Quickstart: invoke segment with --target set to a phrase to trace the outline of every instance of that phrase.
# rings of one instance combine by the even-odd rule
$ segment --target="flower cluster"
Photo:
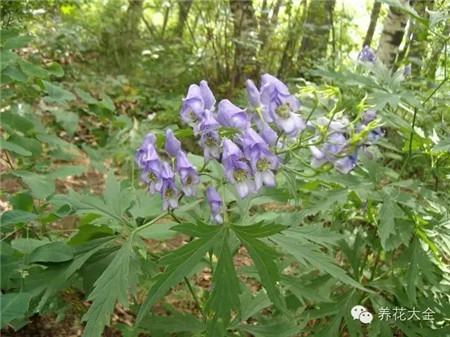
[[[319,148],[311,144],[310,149],[312,156],[311,166],[316,169],[327,163],[333,164],[334,168],[338,171],[344,174],[348,173],[356,166],[359,152],[360,150],[364,150],[367,146],[375,143],[379,138],[383,136],[383,132],[381,128],[369,129],[368,133],[357,144],[353,144],[351,134],[363,134],[371,122],[375,120],[377,116],[375,110],[369,110],[363,113],[361,123],[355,128],[354,133],[351,129],[351,125],[347,118],[338,119],[331,121],[324,117],[317,118],[317,130],[323,130],[325,127],[327,138],[323,145]],[[320,138],[320,135],[313,138],[313,142]]]
[[[246,85],[249,107],[244,109],[225,99],[216,104],[216,99],[206,81],[191,85],[182,103],[180,114],[183,121],[191,126],[203,150],[205,162],[215,160],[223,165],[226,180],[232,184],[241,198],[257,192],[264,186],[272,187],[276,185],[276,172],[280,168],[282,159],[276,154],[276,150],[282,148],[287,149],[307,127],[305,122],[299,113],[301,105],[299,101],[280,80],[268,74],[261,76],[261,85],[259,89],[252,80],[247,80]],[[150,193],[161,193],[164,209],[176,208],[181,195],[192,196],[196,195],[201,173],[194,167],[181,147],[181,143],[169,128],[166,133],[164,150],[159,151],[156,146],[156,137],[150,132],[137,152],[136,160],[142,172],[142,179],[147,185]],[[312,155],[312,167],[318,168],[326,163],[331,163],[339,172],[348,173],[357,165],[358,150],[366,145],[362,142],[355,143],[353,135],[358,134],[369,144],[374,142],[383,135],[380,128],[374,129],[372,121],[377,117],[375,111],[368,111],[362,116],[360,124],[354,131],[346,118],[330,120],[324,117],[308,122],[308,129],[314,130],[317,134],[309,145]],[[206,195],[211,211],[213,220],[217,223],[223,223],[223,201],[217,190],[211,186],[207,189]],[[370,56],[367,49],[364,59]]]
[[[368,45],[364,46],[360,53],[358,55],[358,60],[362,62],[366,62],[375,63],[377,58],[376,57],[375,53]]]
[[[163,202],[163,210],[178,208],[178,201],[180,196],[180,192],[177,186],[177,173],[182,191],[186,196],[195,196],[200,179],[196,169],[188,159],[186,154],[181,148],[181,143],[174,135],[171,129],[166,130],[166,140],[163,155],[166,159],[162,160],[156,145],[156,138],[153,133],[149,133],[145,138],[143,143],[136,153],[136,161],[141,171],[141,180],[147,184],[149,192],[152,194],[159,192],[161,194]]]

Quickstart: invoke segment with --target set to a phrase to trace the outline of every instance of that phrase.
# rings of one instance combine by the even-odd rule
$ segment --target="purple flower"
[[[356,166],[357,160],[357,156],[356,152],[353,154],[340,159],[336,160],[334,164],[335,169],[341,173],[346,174],[347,174]]]
[[[219,102],[218,107],[218,112],[217,119],[220,124],[227,127],[232,127],[240,129],[245,129],[250,127],[250,119],[244,110],[236,106],[228,100],[226,99]]]
[[[368,110],[364,112],[362,118],[362,122],[365,124],[367,124],[374,120],[377,116],[377,112],[374,110]]]
[[[263,185],[270,186],[276,186],[274,171],[279,167],[279,158],[269,150],[268,145],[253,129],[249,128],[240,139],[244,150],[244,154],[247,159],[249,159],[253,174],[255,178],[255,186],[258,191]]]
[[[336,132],[343,133],[347,132],[348,127],[350,124],[349,120],[345,117],[338,119],[331,120],[326,117],[322,116],[317,119],[317,124],[321,126],[326,127],[333,132]]]
[[[145,138],[143,143],[137,152],[136,157],[136,161],[140,169],[142,170],[141,175],[141,180],[148,185],[149,192],[153,194],[157,191],[159,192],[161,188],[161,179],[160,175],[161,169],[161,161],[159,157],[155,146],[156,138],[153,133],[149,133]]]
[[[211,210],[213,220],[217,223],[220,224],[224,223],[223,222],[222,211],[223,203],[220,195],[215,188],[211,187],[210,186],[207,190],[207,197],[209,205]]]
[[[277,141],[278,137],[278,134],[265,122],[261,120],[260,120],[256,123],[261,135],[265,142],[271,146],[275,145]]]
[[[216,119],[213,115],[209,110],[205,110],[204,117],[202,121],[200,122],[199,127],[200,132],[210,131],[211,130],[215,130],[219,128],[220,126]]]
[[[200,144],[204,151],[204,156],[206,161],[213,159],[220,159],[220,152],[221,154],[220,145],[221,142],[220,137],[218,131],[214,130],[210,130],[201,134]]]
[[[246,86],[248,99],[250,106],[255,109],[261,106],[260,94],[259,91],[256,86],[252,80],[248,79],[246,82]]]
[[[183,101],[181,112],[181,117],[183,121],[189,124],[197,123],[197,122],[202,116],[205,107],[203,99],[201,94],[201,90],[199,86],[193,83],[189,88],[186,96]]]
[[[181,149],[181,145],[180,141],[176,138],[172,130],[167,128],[166,132],[166,136],[165,149],[171,156],[176,157],[178,153]]]
[[[326,143],[320,149],[315,146],[311,146],[310,149],[313,157],[312,159],[311,166],[315,168],[319,167],[328,162],[334,162],[337,158],[345,149],[347,145],[347,140],[343,134],[339,133],[332,133],[328,138]]]
[[[175,175],[169,163],[164,161],[161,164],[161,186],[160,190],[163,201],[163,210],[178,208],[178,191],[175,182]]]
[[[202,80],[199,85],[193,84],[190,86],[187,94],[183,101],[181,112],[180,111],[183,121],[193,126],[197,124],[203,117],[205,110],[212,111],[214,108],[215,98],[206,81]]]
[[[278,79],[268,74],[264,74],[262,78],[261,97],[261,101],[264,106],[263,113],[263,117],[267,123],[275,122],[279,128],[283,130],[289,137],[296,137],[306,126],[302,118],[297,113],[300,108],[300,103],[296,97],[290,94],[288,87]]]
[[[403,75],[406,77],[409,77],[410,76],[412,72],[412,68],[411,64],[409,64],[405,66],[403,71]]]
[[[225,173],[229,182],[234,184],[241,198],[246,197],[250,193],[254,191],[254,184],[252,180],[251,169],[247,162],[246,162],[242,152],[237,145],[230,140],[225,138],[223,145],[223,152],[222,161],[225,169]]]
[[[208,85],[207,81],[201,79],[200,83],[200,87],[201,95],[203,99],[205,109],[212,111],[214,110],[214,106],[216,102],[216,100],[211,90]]]
[[[180,176],[182,185],[182,190],[186,196],[194,196],[197,190],[197,186],[200,181],[197,171],[193,165],[189,161],[185,152],[179,151],[176,158],[176,168]]]
[[[374,52],[370,47],[366,45],[363,48],[358,55],[358,60],[362,62],[366,62],[375,63],[376,61],[376,56]]]
[[[363,113],[362,119],[362,123],[355,129],[357,133],[361,132],[366,128],[369,123],[376,119],[377,115],[377,112],[373,110],[368,110]],[[379,127],[377,127],[369,132],[367,139],[369,143],[374,143],[384,136],[384,134],[383,130]]]

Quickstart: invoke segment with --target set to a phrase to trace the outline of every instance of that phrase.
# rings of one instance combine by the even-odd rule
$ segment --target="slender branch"
[[[195,302],[199,310],[204,321],[206,321],[206,317],[204,312],[201,306],[200,302],[191,285],[187,277],[184,277],[184,280]]]

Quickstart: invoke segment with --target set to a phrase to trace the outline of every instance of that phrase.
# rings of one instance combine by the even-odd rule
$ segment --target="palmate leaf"
[[[383,203],[380,210],[379,217],[380,222],[378,228],[378,233],[382,245],[385,250],[391,250],[390,248],[389,239],[396,234],[395,222],[395,218],[403,215],[403,211],[399,207],[396,202],[387,195],[385,195],[383,199]]]
[[[168,265],[167,269],[156,277],[153,285],[150,290],[146,300],[139,310],[136,322],[136,328],[140,324],[151,308],[155,304],[157,300],[164,296],[168,291],[185,277],[195,266],[199,262],[209,249],[218,243],[223,238],[224,232],[222,228],[214,226],[215,230],[201,238],[193,241],[163,257],[160,262],[163,264]]]
[[[297,238],[284,235],[278,235],[271,238],[273,241],[287,253],[293,256],[301,263],[307,263],[320,270],[329,274],[342,282],[359,289],[366,290],[364,287],[347,275],[347,273],[337,265],[335,263],[332,258],[321,251],[317,245],[304,241],[303,242]]]
[[[83,317],[83,321],[87,322],[84,332],[83,337],[100,337],[106,325],[109,325],[110,319],[115,307],[116,301],[118,301],[125,306],[128,301],[128,290],[134,286],[130,280],[136,279],[131,273],[136,274],[138,270],[134,268],[129,268],[134,258],[134,252],[132,248],[132,241],[128,240],[116,254],[112,261],[95,283],[94,289],[89,295],[88,300],[92,300],[92,304],[88,311]]]
[[[214,271],[213,278],[213,288],[205,308],[214,312],[214,319],[222,322],[226,325],[228,324],[230,319],[232,310],[239,310],[240,306],[239,296],[240,290],[240,284],[233,263],[228,241],[228,231],[225,229],[219,252],[217,267]]]
[[[89,258],[102,249],[111,242],[112,238],[110,237],[93,240],[86,244],[81,246],[78,250],[81,251],[76,256],[73,261],[62,269],[61,271],[49,284],[40,300],[37,311],[40,311],[49,299],[59,290],[63,287],[66,281],[84,265]]]
[[[286,311],[286,304],[277,286],[280,279],[280,273],[278,269],[276,261],[278,254],[274,249],[261,241],[251,236],[245,231],[241,230],[242,226],[234,226],[233,229],[236,234],[249,253],[259,274],[262,284],[266,290],[269,297],[277,308],[283,311]]]

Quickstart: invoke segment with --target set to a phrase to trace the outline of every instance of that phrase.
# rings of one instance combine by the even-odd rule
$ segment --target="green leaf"
[[[348,194],[348,190],[344,188],[345,189],[340,189],[329,191],[325,194],[325,198],[323,192],[315,192],[319,198],[313,201],[311,205],[307,207],[303,212],[302,210],[302,215],[306,216],[308,215],[312,215],[323,212],[327,212],[334,207],[335,204],[342,205],[346,203]]]
[[[48,239],[41,240],[30,238],[20,238],[13,240],[11,243],[12,248],[13,248],[20,252],[24,254],[29,254],[34,250],[41,246],[45,245],[49,243]]]
[[[45,97],[47,101],[51,102],[62,103],[63,103],[67,101],[71,101],[76,99],[76,96],[69,91],[68,91],[61,87],[55,84],[51,83],[47,81],[43,81],[46,90],[48,94],[49,95]]]
[[[278,233],[287,228],[286,226],[277,224],[265,224],[262,222],[257,224],[245,226],[235,226],[239,232],[244,234],[250,237],[257,238],[261,238],[270,236]]]
[[[285,318],[286,319],[279,319],[263,324],[257,324],[253,325],[245,324],[240,324],[239,329],[247,332],[251,334],[256,337],[285,337],[296,336],[303,331],[304,326],[298,325],[291,321],[289,321]]]
[[[5,124],[14,130],[17,130],[23,133],[26,133],[34,129],[34,123],[27,118],[26,118],[16,113],[10,112],[2,112],[2,114],[1,118],[2,124]]]
[[[15,173],[15,175],[19,176],[23,181],[31,190],[32,194],[39,199],[44,199],[54,193],[55,189],[55,185],[53,180],[47,176],[24,171],[20,171]]]
[[[433,152],[450,152],[450,137],[443,139],[432,148]]]
[[[3,48],[8,50],[12,49],[16,49],[26,47],[32,39],[30,36],[20,35],[22,36],[14,36],[10,38],[7,39],[2,45]]]
[[[0,139],[0,148],[3,150],[7,150],[23,156],[30,156],[33,154],[32,153],[23,147],[19,145],[12,142],[7,141],[3,139]]]
[[[57,122],[66,130],[69,135],[69,136],[73,136],[73,134],[77,131],[79,122],[79,117],[76,113],[59,109],[51,109],[51,113],[55,116]]]
[[[51,74],[55,76],[56,77],[63,77],[64,75],[64,71],[60,64],[56,63],[53,63],[49,65],[46,70]]]
[[[386,194],[383,199],[383,203],[380,209],[379,218],[378,234],[382,245],[384,250],[389,250],[388,240],[396,233],[395,222],[395,218],[402,215],[403,213],[402,211],[392,199]]]
[[[139,236],[145,239],[163,240],[167,240],[177,235],[176,231],[172,230],[172,224],[170,223],[155,223],[148,227],[143,230],[139,231]]]
[[[73,257],[73,249],[62,241],[55,241],[41,246],[32,251],[30,255],[29,262],[63,262],[71,260]]]
[[[305,225],[301,227],[291,227],[282,233],[289,237],[298,238],[302,240],[307,240],[324,246],[329,245],[337,245],[337,242],[345,237],[341,234],[328,228],[324,228],[318,224],[314,224],[310,225]]]
[[[114,103],[111,99],[110,97],[105,94],[102,94],[101,96],[102,100],[101,100],[99,105],[108,110],[112,112],[116,111],[115,110],[115,106]]]
[[[342,282],[359,289],[366,290],[364,287],[347,275],[345,271],[335,264],[332,258],[322,252],[319,246],[313,244],[306,241],[302,241],[296,238],[284,235],[277,235],[271,239],[278,244],[286,253],[295,257],[300,263],[309,264],[318,269],[329,274]]]
[[[120,217],[129,206],[132,201],[125,202],[127,195],[122,192],[120,182],[116,178],[113,172],[111,170],[107,176],[104,197],[107,208],[116,215]]]
[[[27,311],[28,311],[29,305],[31,298],[30,294],[26,293],[8,293],[0,295],[1,309],[1,313],[0,317],[1,321],[0,327],[3,328],[11,322],[11,321],[19,319],[24,318]]]
[[[204,329],[204,324],[194,316],[189,314],[182,314],[176,312],[170,314],[172,315],[166,317],[162,316],[151,316],[144,319],[141,325],[143,329],[152,332],[161,332],[168,335],[185,332],[195,333],[201,333]]]
[[[131,281],[135,279],[131,274],[139,272],[131,265],[135,257],[131,240],[126,242],[116,254],[114,258],[100,277],[96,280],[94,289],[87,299],[93,302],[89,309],[82,319],[87,322],[83,335],[85,337],[100,337],[105,327],[109,325],[111,316],[114,311],[116,300],[123,305],[127,305],[128,301],[128,290],[134,286]]]
[[[97,104],[98,102],[92,95],[82,89],[76,88],[75,91],[76,93],[85,103],[90,104]]]
[[[28,76],[34,78],[47,78],[48,76],[48,72],[43,68],[37,65],[28,62],[22,61],[20,63],[20,67],[23,72]]]
[[[78,176],[86,172],[87,168],[86,166],[76,165],[66,165],[64,166],[60,166],[56,168],[56,169],[49,173],[49,176],[54,179],[60,179],[65,178],[69,176]]]
[[[213,275],[213,289],[206,304],[206,309],[214,311],[214,320],[220,320],[226,326],[230,321],[232,310],[240,310],[240,303],[239,299],[240,287],[239,280],[236,274],[228,241],[228,231],[225,230],[219,251],[218,262]]]
[[[27,223],[36,219],[37,215],[33,213],[21,210],[10,210],[12,211],[7,211],[2,214],[1,217],[1,222],[2,226],[7,226],[7,225],[23,223]]]
[[[277,286],[280,279],[280,275],[276,261],[278,253],[270,247],[261,241],[250,236],[245,232],[241,231],[241,227],[234,226],[233,229],[240,240],[248,251],[252,259],[257,270],[262,283],[274,305],[282,311],[286,311],[286,306],[283,298]]]
[[[193,241],[163,257],[160,262],[163,264],[167,264],[168,266],[166,270],[155,278],[155,282],[149,291],[149,294],[146,300],[139,310],[136,321],[136,326],[139,326],[143,319],[149,312],[149,311],[159,298],[163,297],[168,291],[185,277],[195,266],[199,262],[209,249],[213,247],[223,236],[223,231],[220,227],[216,227],[216,230],[209,235]]]
[[[83,266],[86,262],[91,257],[106,246],[111,242],[111,237],[94,240],[86,244],[79,247],[78,250],[82,251],[82,254],[78,254],[68,266],[63,268],[57,276],[53,278],[51,282],[48,285],[38,304],[37,311],[41,310],[48,300],[50,298],[59,290],[64,286],[66,281]]]

